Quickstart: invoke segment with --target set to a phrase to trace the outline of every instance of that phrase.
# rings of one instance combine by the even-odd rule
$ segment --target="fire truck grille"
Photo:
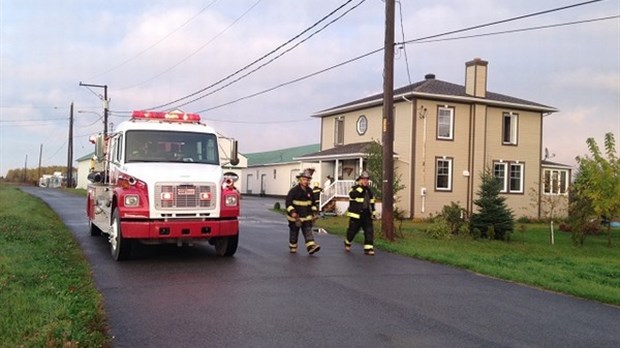
[[[215,208],[217,196],[215,184],[201,184],[197,185],[189,184],[155,184],[155,205],[157,209],[181,209],[185,208],[190,209],[200,208],[211,209]]]

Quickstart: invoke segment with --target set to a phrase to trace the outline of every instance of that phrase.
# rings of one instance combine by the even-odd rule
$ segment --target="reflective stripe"
[[[303,222],[306,221],[311,221],[313,220],[313,216],[311,215],[304,217],[299,217],[298,219]],[[293,222],[298,220],[290,216],[287,216],[287,220]]]
[[[352,213],[353,212],[348,212],[345,214],[349,217],[357,219],[360,219],[360,214]]]
[[[310,206],[312,205],[312,201],[311,200],[303,201],[297,200],[293,200],[292,203],[293,205],[300,206]]]
[[[297,248],[297,244],[293,244],[289,243],[289,247],[292,248]]]
[[[354,199],[351,200],[359,203],[363,203],[364,202],[364,198],[356,198]]]
[[[318,212],[318,209],[314,204],[312,207],[312,210],[316,212],[317,210]]]
[[[306,243],[305,244],[306,247],[315,245],[317,244],[313,241],[309,241]]]
[[[371,250],[373,249],[373,245],[367,244],[364,245],[364,250]]]
[[[363,192],[363,188],[361,187],[357,187],[356,190],[357,191],[361,193]]]
[[[351,242],[350,242],[346,239],[345,238],[344,243],[345,245],[350,246],[352,245]]]
[[[373,197],[370,201],[370,203],[374,204],[375,203],[375,199]]]

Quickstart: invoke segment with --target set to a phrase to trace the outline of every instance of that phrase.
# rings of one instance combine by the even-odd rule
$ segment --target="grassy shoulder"
[[[0,185],[0,304],[0,335],[3,346],[12,347],[104,347],[109,346],[106,330],[105,314],[103,310],[103,298],[95,287],[88,264],[71,234],[53,211],[41,201],[9,185]]]
[[[406,256],[422,259],[466,269],[486,275],[614,305],[620,305],[620,229],[616,228],[612,231],[613,247],[607,247],[607,235],[588,236],[583,247],[574,246],[570,234],[555,230],[553,246],[549,240],[549,226],[542,224],[525,224],[522,229],[517,223],[517,232],[512,235],[512,241],[508,242],[453,236],[447,239],[434,239],[423,232],[428,224],[404,221],[399,232],[395,232],[395,242],[390,242],[382,237],[380,223],[375,223],[375,248]],[[330,217],[317,220],[317,225],[334,234],[344,236],[349,222],[345,217]],[[362,231],[356,236],[356,242],[362,242]]]

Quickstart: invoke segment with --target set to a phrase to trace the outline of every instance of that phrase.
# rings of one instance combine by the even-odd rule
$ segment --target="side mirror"
[[[237,147],[238,144],[236,140],[233,140],[232,145],[230,160],[230,164],[234,166],[235,166],[239,164],[238,152]]]

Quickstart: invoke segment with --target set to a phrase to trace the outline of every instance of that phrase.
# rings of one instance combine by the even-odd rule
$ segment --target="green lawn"
[[[570,233],[555,231],[553,246],[549,240],[549,226],[542,224],[526,224],[524,233],[519,231],[520,224],[516,224],[517,231],[512,236],[512,240],[508,242],[460,237],[439,240],[427,236],[423,231],[429,224],[404,221],[400,232],[395,231],[395,242],[390,242],[382,237],[380,224],[375,224],[375,248],[403,255],[459,267],[490,276],[615,305],[620,305],[620,229],[616,228],[612,231],[613,247],[607,247],[607,238],[605,234],[587,237],[583,247],[573,246]],[[331,232],[344,236],[348,220],[342,216],[317,220],[317,225]],[[356,238],[357,243],[362,241],[362,231]]]
[[[103,298],[94,285],[88,264],[72,235],[51,209],[41,201],[10,186],[0,184],[0,347],[107,347],[109,343],[106,333],[105,314],[103,310]]]

